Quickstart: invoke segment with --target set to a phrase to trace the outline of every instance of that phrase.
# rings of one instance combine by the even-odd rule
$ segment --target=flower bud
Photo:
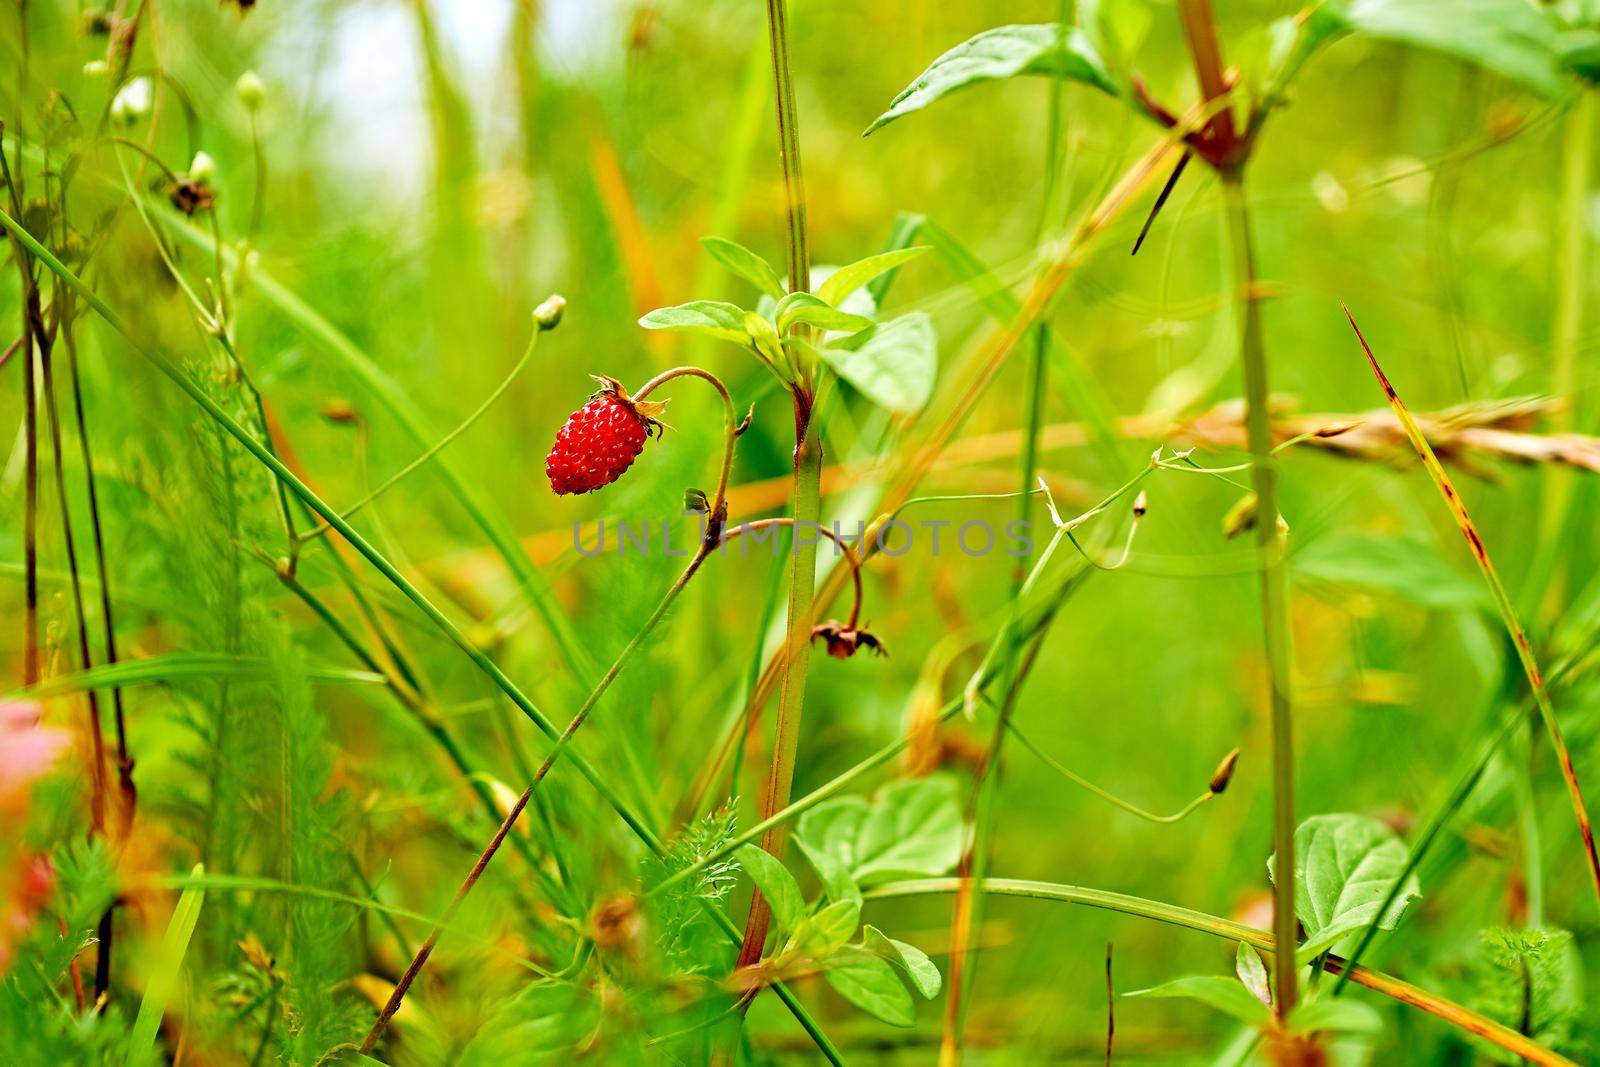
[[[558,325],[563,316],[566,305],[566,301],[564,297],[558,294],[554,294],[536,308],[534,312],[534,318],[540,330],[549,330]]]
[[[242,105],[248,110],[252,112],[258,111],[264,101],[265,91],[262,81],[254,71],[245,71],[236,81],[235,90]]]
[[[118,92],[113,100],[110,111],[111,118],[120,125],[131,125],[149,114],[152,104],[153,91],[150,79],[144,76],[139,76],[128,81]]]
[[[106,77],[110,71],[109,63],[102,59],[96,59],[83,64],[82,72],[85,77],[93,79],[100,79]]]
[[[193,180],[203,185],[210,184],[215,176],[215,164],[213,159],[203,150],[196,153],[188,170],[188,176]]]
[[[1213,795],[1220,794],[1225,790],[1231,779],[1241,752],[1238,748],[1233,748],[1222,760],[1217,767],[1209,784],[1209,790]]]

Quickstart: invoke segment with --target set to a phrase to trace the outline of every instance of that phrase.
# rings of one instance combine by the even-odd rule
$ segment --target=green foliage
[[[1312,817],[1301,822],[1295,833],[1296,910],[1306,935],[1298,954],[1303,960],[1324,953],[1377,918],[1380,929],[1394,929],[1412,901],[1422,896],[1415,873],[1408,875],[1399,894],[1380,918],[1377,913],[1406,865],[1407,847],[1395,833],[1375,818],[1340,812]]]
[[[1584,1047],[1578,1035],[1585,1008],[1582,962],[1570,931],[1546,928],[1528,929],[1497,927],[1481,931],[1479,949],[1468,968],[1466,1003],[1477,1011],[1570,1056],[1581,1056]],[[1513,1064],[1518,1058],[1482,1040],[1473,1043],[1482,1054],[1498,1063]]]
[[[158,958],[153,968],[134,1023],[130,1044],[128,1064],[133,1067],[150,1059],[157,1032],[176,990],[180,972],[204,902],[205,893],[202,887],[192,886],[182,892],[167,927]],[[196,878],[204,875],[204,866],[197,864],[192,873]]]
[[[1422,607],[1441,609],[1489,609],[1493,602],[1482,581],[1453,567],[1439,550],[1405,537],[1340,532],[1310,541],[1291,558],[1291,572],[1299,581],[1309,580],[1394,595]]]
[[[1191,976],[1174,980],[1159,986],[1124,994],[1131,997],[1178,998],[1193,999],[1225,1013],[1249,1025],[1260,1027],[1265,1025],[1269,1018],[1269,1009],[1236,979],[1218,976]]]
[[[1137,104],[1134,77],[1177,115],[1196,100],[1177,4],[1080,0],[1072,25],[999,26],[928,62],[973,29],[1057,11],[790,3],[814,291],[791,294],[778,264],[787,228],[760,5],[514,5],[481,26],[446,2],[257,6],[166,0],[159,4],[21,4],[0,26],[3,156],[19,187],[0,201],[125,319],[119,335],[8,239],[0,343],[0,587],[7,700],[23,695],[24,577],[36,578],[43,723],[75,739],[49,775],[15,796],[0,735],[0,1064],[463,1064],[811,1061],[831,1039],[846,1061],[927,1059],[946,1011],[916,1000],[960,996],[972,1025],[967,1059],[1044,1063],[1105,1038],[1103,942],[1115,939],[1118,972],[1223,1008],[1169,1043],[1164,999],[1118,1015],[1116,1058],[1203,1059],[1273,999],[1261,954],[1241,948],[1231,978],[1164,979],[1217,968],[1217,945],[1258,892],[1269,796],[1249,555],[1215,533],[1240,488],[1232,296],[1211,176],[1191,163],[1133,259],[1126,252],[1168,171],[1129,172],[1163,134]],[[1341,299],[1382,333],[1506,575],[1587,779],[1600,729],[1592,650],[1600,621],[1592,382],[1594,114],[1600,35],[1596,0],[1331,0],[1306,6],[1215,4],[1235,115],[1259,135],[1250,188],[1273,397],[1346,426],[1380,403],[1336,314]],[[1366,959],[1585,1063],[1596,1019],[1580,979],[1595,929],[1548,751],[1510,742],[1456,795],[1456,755],[1486,751],[1514,696],[1428,487],[1393,475],[1380,429],[1370,454],[1313,436],[1275,452],[1299,593],[1293,606],[1299,811],[1400,811],[1441,832],[1394,907],[1378,913],[1407,847],[1369,819],[1321,816],[1297,839],[1308,953],[1346,948],[1367,924],[1391,929],[1422,883],[1430,893],[1426,935],[1384,938]],[[773,713],[764,695],[784,611],[781,562],[735,551],[710,559],[557,765],[441,938],[403,1010],[370,1057],[352,1047],[550,744],[526,719],[565,723],[683,561],[573,552],[571,530],[668,520],[678,549],[722,445],[720,410],[699,384],[663,391],[673,432],[604,495],[557,499],[542,489],[548,439],[598,372],[632,384],[680,363],[715,371],[752,419],[736,445],[729,522],[787,513],[794,424],[781,391],[804,375],[817,383],[825,521],[946,521],[941,552],[870,558],[862,614],[895,657],[839,663],[812,652],[794,794],[829,793],[789,823],[788,869],[752,847],[717,859],[761,814]],[[1013,709],[1026,734],[1153,797],[1191,796],[1228,747],[1247,752],[1233,786],[1180,828],[1109,821],[1008,739],[994,757],[968,724],[927,714],[959,691],[1004,620],[1018,559],[951,552],[963,523],[1045,518],[1038,499],[1013,500],[1028,410],[1045,426],[1034,464],[1068,512],[1099,499],[1158,447],[1188,449],[1216,478],[1159,472],[1122,568],[1111,515],[1058,544],[1023,621],[1045,618],[1058,579],[1084,591],[1032,645]],[[1316,973],[1309,959],[1289,1028],[1376,1063],[1516,1058],[1451,1026]],[[959,992],[942,975],[973,766],[989,757],[996,785],[988,894]],[[430,617],[334,534],[294,541],[259,450],[270,448],[339,510],[400,475],[352,524],[440,613]],[[113,751],[122,705],[138,794],[130,839],[90,831],[87,692]],[[38,346],[16,345],[33,275],[53,357],[74,561],[67,558]],[[495,391],[528,339],[528,311],[558,288],[570,311],[528,374]],[[781,912],[758,966],[735,975],[742,906],[758,884]],[[135,357],[136,343],[166,352],[254,451]],[[1492,930],[1456,970],[1445,951],[1506,911],[1506,884],[1525,886],[1531,927]],[[1474,427],[1476,402],[1550,393],[1565,405]],[[170,185],[203,152],[211,207],[186,215]],[[98,929],[109,908],[114,936],[107,1003],[92,1004]],[[863,142],[858,137],[970,87],[1023,76]],[[900,759],[937,776],[861,790]],[[380,87],[350,63],[393,39]],[[529,696],[519,712],[476,655]],[[79,452],[74,377],[94,456]],[[1295,122],[1261,124],[1292,90]],[[74,566],[91,654],[81,663]],[[292,501],[287,516],[301,537],[317,525]],[[48,857],[48,890],[18,882]],[[24,523],[32,451],[37,515]]]
[[[649,896],[656,941],[668,968],[679,973],[711,973],[728,955],[726,942],[716,938],[707,916],[706,904],[714,905],[725,900],[737,881],[738,860],[731,856],[706,865],[690,879],[674,886],[667,892]],[[664,856],[646,860],[645,881],[652,886],[720,851],[732,840],[737,822],[737,809],[726,807],[706,815],[685,829],[670,845]]]
[[[912,312],[838,342],[818,349],[818,354],[843,378],[880,406],[897,413],[914,414],[925,406],[932,395],[937,367],[937,340],[931,320],[922,312]]]
[[[536,982],[507,998],[497,1006],[455,1061],[461,1067],[508,1067],[566,1061],[574,1047],[596,1027],[600,1010],[598,998],[589,990],[566,983]]]
[[[1056,24],[1004,26],[982,32],[943,54],[891,101],[890,107],[865,130],[868,135],[901,117],[924,108],[951,93],[979,83],[1005,79],[1024,74],[1041,75],[1079,81],[1112,94],[1116,91],[1110,72],[1083,29]]]
[[[955,779],[945,776],[896,781],[884,787],[871,801],[857,796],[835,797],[802,814],[795,830],[795,840],[828,880],[831,871],[835,885],[839,870],[863,888],[897,878],[940,875],[953,868],[959,859],[964,835]]]
[[[700,243],[712,257],[736,275],[748,281],[762,293],[775,299],[782,297],[786,290],[782,279],[775,269],[764,259],[745,247],[727,239],[715,237],[703,237]]]
[[[1555,24],[1546,11],[1519,0],[1328,0],[1315,6],[1308,16],[1283,20],[1274,27],[1276,86],[1287,85],[1307,58],[1323,46],[1347,34],[1431,49],[1483,67],[1546,97],[1560,97],[1569,89],[1562,72]]]
[[[823,974],[828,983],[844,998],[880,1020],[894,1026],[909,1027],[915,1023],[914,1003],[910,994],[889,963],[879,956],[866,950],[848,946],[836,952],[827,963]]]

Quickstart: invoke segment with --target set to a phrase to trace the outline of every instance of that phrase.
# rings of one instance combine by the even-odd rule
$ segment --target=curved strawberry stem
[[[697,367],[684,366],[670,369],[651,379],[627,399],[636,405],[665,383],[680,377],[699,377],[711,383],[724,402],[726,437],[716,493],[710,508],[711,520],[700,546],[639,631],[630,640],[567,725],[535,773],[529,785],[515,801],[456,892],[446,910],[415,954],[359,1048],[363,1055],[372,1051],[435,947],[439,937],[486,868],[539,786],[610,686],[666,614],[673,603],[722,539],[721,529],[726,517],[726,492],[734,447],[750,418],[738,422],[732,399],[724,384],[714,374]]]
[[[726,439],[716,489],[711,499],[710,518],[705,539],[713,547],[720,538],[722,526],[726,518],[726,496],[735,442],[749,425],[751,416],[747,415],[742,422],[738,419],[731,395],[722,381],[714,374],[702,368],[691,366],[678,366],[662,372],[649,380],[630,396],[631,402],[638,403],[645,400],[649,394],[668,382],[683,377],[697,377],[709,382],[723,401],[726,432]]]

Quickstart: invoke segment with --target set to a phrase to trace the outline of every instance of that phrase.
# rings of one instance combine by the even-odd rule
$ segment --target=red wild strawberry
[[[602,376],[593,376],[603,385],[583,407],[572,414],[558,432],[554,444],[547,457],[545,468],[552,488],[557,495],[593,492],[616,481],[632,464],[641,452],[647,439],[663,427],[654,416],[662,410],[664,404],[631,400],[617,380]]]

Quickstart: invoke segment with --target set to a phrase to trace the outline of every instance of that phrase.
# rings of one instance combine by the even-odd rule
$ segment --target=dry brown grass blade
[[[1531,645],[1472,518],[1426,437],[1384,373],[1347,307],[1345,312],[1374,373],[1396,416],[1444,499],[1490,588],[1503,622],[1512,638],[1550,740],[1557,756],[1586,853],[1596,896],[1600,901],[1600,858],[1597,854],[1593,831],[1578,779]]]

